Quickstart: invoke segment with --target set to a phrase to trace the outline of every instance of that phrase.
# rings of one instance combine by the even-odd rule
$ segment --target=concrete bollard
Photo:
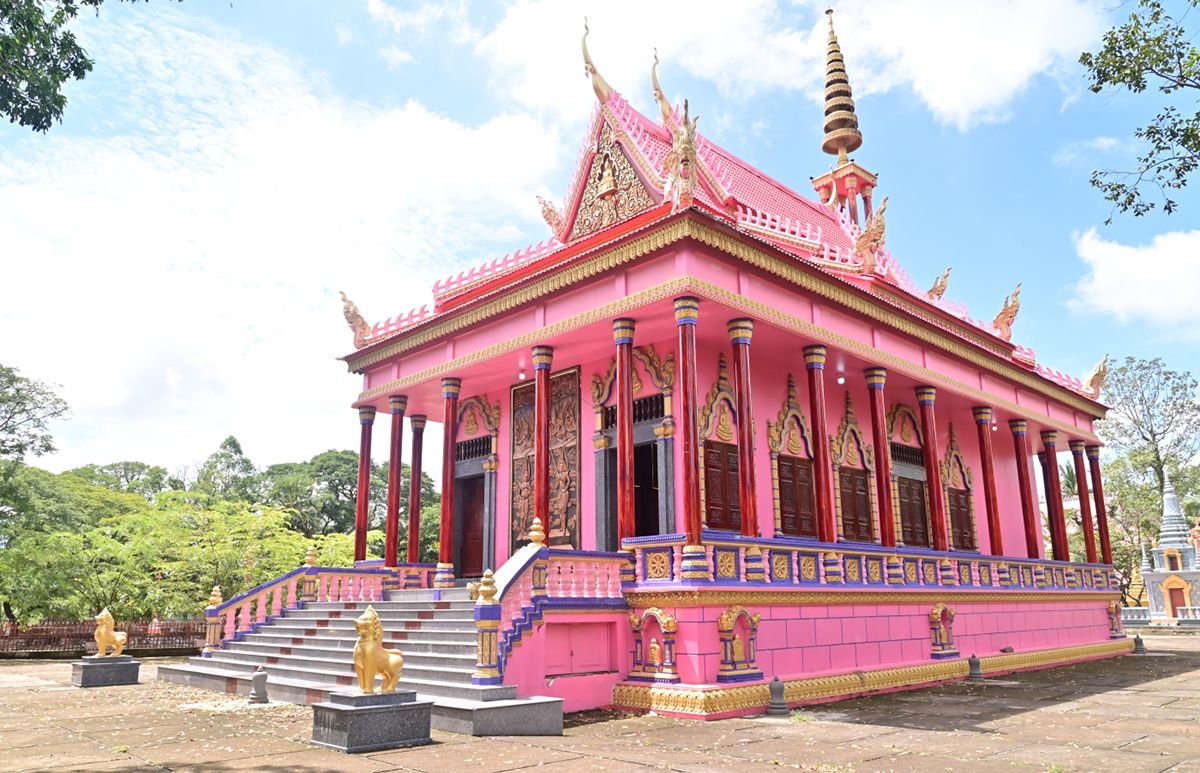
[[[980,682],[984,680],[984,676],[981,667],[981,661],[974,653],[968,658],[969,672],[967,677],[967,681]]]
[[[769,685],[770,695],[770,699],[766,714],[773,717],[786,717],[791,714],[784,699],[785,685],[776,675]]]
[[[259,666],[254,672],[251,677],[252,688],[249,698],[249,703],[262,704],[269,702],[266,686],[268,675],[263,666]]]
[[[1140,634],[1135,635],[1134,642],[1133,654],[1146,654],[1146,648]]]

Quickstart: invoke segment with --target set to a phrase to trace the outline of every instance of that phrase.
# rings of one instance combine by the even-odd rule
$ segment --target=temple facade
[[[294,603],[436,597],[471,582],[476,639],[471,684],[514,686],[519,695],[560,698],[566,711],[612,705],[708,719],[764,711],[770,679],[780,677],[791,705],[964,678],[969,655],[979,655],[985,673],[999,673],[1122,654],[1130,649],[1121,627],[1095,432],[1104,362],[1085,383],[1044,366],[1012,337],[1020,306],[1019,282],[987,322],[947,298],[950,268],[927,291],[915,284],[887,248],[885,212],[875,175],[850,156],[863,144],[847,71],[830,17],[822,150],[835,160],[805,196],[729,153],[700,132],[690,104],[670,105],[651,66],[649,83],[659,114],[644,116],[603,79],[583,44],[584,66],[598,103],[563,204],[541,203],[549,233],[543,241],[436,283],[431,304],[371,325],[346,301],[356,349],[343,359],[364,381],[356,402],[362,441],[355,568],[302,567],[294,578],[209,607],[211,657],[258,624]],[[410,442],[413,478],[440,464],[442,487],[437,566],[417,562],[418,504],[408,506],[408,545],[398,545],[400,458]],[[1057,454],[1070,453],[1077,473],[1086,562],[1070,561]],[[371,434],[379,420],[387,420],[392,477],[385,492],[369,489]],[[371,497],[387,498],[387,541],[383,561],[366,556],[367,513]],[[1050,496],[1048,549],[1038,508],[1037,475]],[[442,448],[422,447],[428,421],[443,423]]]

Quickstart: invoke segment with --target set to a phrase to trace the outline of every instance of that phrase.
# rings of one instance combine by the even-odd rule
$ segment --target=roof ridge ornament
[[[1001,338],[1005,341],[1011,342],[1012,334],[1011,328],[1017,317],[1020,307],[1019,296],[1022,284],[1018,282],[1012,294],[1005,298],[1002,308],[993,321],[993,325],[998,331]]]
[[[347,323],[353,333],[355,349],[361,349],[366,345],[371,332],[371,326],[362,315],[355,303],[348,298],[344,292],[339,291],[343,305],[343,313]]]
[[[953,267],[947,267],[940,277],[936,278],[933,285],[927,294],[932,299],[938,299],[942,298],[948,286],[948,279]]]
[[[832,22],[833,9],[826,10],[829,25],[826,80],[822,151],[837,156],[838,167],[849,163],[848,153],[858,149],[862,145],[863,138],[859,128],[850,84],[844,60]]]
[[[657,78],[656,70],[659,63],[659,59],[657,55],[657,49],[654,47],[654,61],[651,70],[651,75],[653,94],[655,100],[659,106],[663,117],[663,125],[669,132],[673,133],[675,128],[675,124],[671,117],[672,107],[666,98]]]
[[[1106,353],[1101,360],[1094,367],[1085,381],[1085,391],[1089,393],[1098,400],[1101,390],[1109,370],[1109,355]]]
[[[591,78],[593,89],[601,104],[606,104],[613,91],[611,87],[598,72],[590,56],[586,42],[589,32],[587,19],[585,16],[585,31],[582,40],[582,51],[584,62],[584,69],[585,75]]]

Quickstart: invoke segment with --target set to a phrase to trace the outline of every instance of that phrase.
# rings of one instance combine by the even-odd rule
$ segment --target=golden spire
[[[586,17],[585,18],[585,32],[582,41],[582,50],[585,68],[585,74],[591,78],[593,87],[598,99],[602,104],[606,103],[613,90],[598,72],[589,54],[586,41],[589,32]]]
[[[852,92],[841,51],[833,25],[832,16],[833,10],[828,8],[829,29],[825,99],[824,136],[821,149],[826,153],[838,155],[838,166],[848,163],[848,154],[861,146],[862,138],[854,108]]]
[[[653,95],[660,108],[663,118],[663,124],[669,130],[673,128],[671,117],[671,107],[667,101],[657,78],[656,71],[659,61],[656,49],[654,51],[654,62],[652,66],[651,72]]]

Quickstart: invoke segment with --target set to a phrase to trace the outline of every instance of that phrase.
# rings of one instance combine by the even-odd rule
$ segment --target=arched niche
[[[874,451],[867,441],[855,414],[851,395],[848,390],[845,394],[845,409],[840,423],[831,445],[832,471],[835,490],[835,501],[839,533],[842,538],[849,541],[870,542],[876,539],[877,505],[871,477],[874,467]]]
[[[676,618],[660,608],[654,607],[645,610],[639,615],[632,612],[628,618],[632,629],[634,642],[633,665],[628,678],[632,680],[674,683],[679,681],[676,657],[676,639],[678,628]]]
[[[750,681],[759,679],[763,676],[756,663],[757,631],[761,617],[757,614],[750,614],[744,607],[728,607],[718,618],[717,624],[721,647],[721,659],[717,677],[718,682]]]
[[[790,372],[787,377],[787,391],[776,420],[767,420],[767,436],[771,465],[775,526],[776,535],[816,537],[816,503],[811,430],[798,400],[795,380]]]

